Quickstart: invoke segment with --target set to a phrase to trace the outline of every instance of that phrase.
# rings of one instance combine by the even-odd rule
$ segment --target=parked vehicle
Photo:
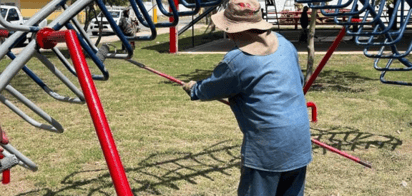
[[[23,17],[19,8],[15,6],[5,5],[1,5],[0,10],[1,15],[4,19],[12,24],[18,25],[22,25],[28,20],[24,18]],[[26,38],[19,43],[24,43],[26,40],[27,38],[30,42],[31,41],[32,33],[28,33],[26,36]],[[45,18],[44,20],[40,22],[38,26],[40,27],[44,27],[47,26],[47,21]],[[1,28],[1,24],[0,26]]]
[[[102,33],[114,33],[114,32],[106,18],[101,11],[97,16],[96,18],[92,19],[88,28],[87,32],[92,32],[92,35],[98,35],[99,31],[99,25],[102,25]],[[117,25],[119,25],[121,17],[123,17],[123,10],[128,9],[125,7],[108,7],[108,10],[115,21]],[[136,29],[136,33],[139,29],[137,19],[133,11],[133,9],[129,9],[129,15],[133,23],[133,25]],[[102,17],[103,14],[103,19]]]

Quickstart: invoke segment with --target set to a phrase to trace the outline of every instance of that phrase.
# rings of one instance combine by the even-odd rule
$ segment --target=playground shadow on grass
[[[212,173],[218,173],[229,176],[231,175],[227,170],[234,168],[240,169],[240,145],[235,144],[231,141],[222,141],[204,149],[200,152],[179,152],[175,151],[171,152],[154,153],[138,163],[136,167],[125,168],[132,191],[136,195],[142,195],[146,194],[161,195],[164,188],[169,188],[179,190],[181,181],[185,181],[191,184],[197,184],[195,178],[202,177],[214,181],[214,177],[210,177]],[[108,189],[114,190],[110,174],[106,169],[94,169],[92,170],[84,170],[73,173],[63,178],[61,182],[61,188],[46,188],[34,190],[25,193],[17,194],[21,196],[26,195],[66,195],[77,191],[81,191],[83,195],[113,195],[106,190]],[[85,179],[83,176],[92,176]]]
[[[215,173],[222,175],[231,176],[230,169],[236,168],[240,169],[240,144],[235,144],[231,141],[221,141],[204,149],[200,152],[169,152],[153,153],[136,164],[136,167],[125,168],[132,191],[136,195],[162,195],[166,189],[180,190],[182,181],[192,184],[197,184],[200,176],[207,180],[215,181],[214,177],[210,177]],[[368,149],[373,146],[380,148],[387,148],[393,151],[399,146],[402,145],[402,141],[390,135],[382,135],[363,132],[357,129],[350,127],[334,127],[327,130],[316,129],[312,129],[312,137],[343,151],[352,151],[356,149]],[[105,167],[101,169],[86,169],[70,174],[62,179],[60,188],[42,188],[19,194],[19,196],[36,195],[66,195],[75,192],[82,192],[82,195],[111,195],[114,190],[113,184],[109,173]],[[318,150],[323,150],[323,155],[329,151],[315,145],[313,147],[314,153]]]
[[[362,76],[355,72],[348,71],[326,70],[322,70],[318,76],[309,91],[330,91],[345,92],[356,93],[363,92],[367,89],[360,87],[356,88],[354,84],[358,84],[356,86],[363,83],[371,81],[378,81],[380,78],[374,78],[366,77]]]
[[[322,141],[340,150],[349,151],[353,151],[356,149],[368,149],[372,147],[380,148],[384,148],[393,151],[404,142],[401,140],[391,135],[371,134],[373,133],[363,132],[358,129],[351,127],[343,127],[337,126],[326,130],[318,129],[311,129],[312,137],[317,140]],[[316,146],[314,150],[322,147]],[[324,155],[327,150],[323,150]]]

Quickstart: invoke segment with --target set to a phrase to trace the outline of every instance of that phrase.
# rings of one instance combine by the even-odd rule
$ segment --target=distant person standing
[[[129,16],[129,9],[127,9],[123,11],[122,16],[119,23],[119,26],[121,30],[125,36],[135,36],[136,30],[135,26],[134,28],[133,26],[131,18]],[[122,46],[122,50],[125,50],[125,46],[123,44]],[[133,48],[134,50],[134,44],[132,44]],[[133,41],[132,43],[134,43]]]
[[[302,32],[300,37],[299,40],[300,41],[307,42],[307,38],[308,36],[307,32],[308,30],[307,28],[309,24],[309,18],[307,12],[309,8],[307,7],[309,6],[305,6],[303,9],[300,19],[300,23],[302,28]]]

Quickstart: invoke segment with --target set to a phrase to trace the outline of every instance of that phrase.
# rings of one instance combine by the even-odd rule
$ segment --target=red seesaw
[[[117,150],[111,131],[93,81],[84,55],[75,30],[55,31],[49,28],[44,28],[37,33],[36,39],[39,46],[45,49],[51,49],[59,42],[66,42],[73,63],[78,76],[79,82],[84,94],[88,108],[92,118],[100,144],[106,160],[108,167],[117,195],[126,196],[131,196],[133,195]]]

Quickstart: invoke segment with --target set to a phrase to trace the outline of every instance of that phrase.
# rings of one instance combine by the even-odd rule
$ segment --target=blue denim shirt
[[[280,34],[276,34],[279,42],[278,50],[271,54],[263,56],[256,56],[245,53],[236,48],[228,52],[209,78],[198,82],[191,88],[191,100],[211,100],[225,98],[229,98],[231,108],[244,135],[241,153],[243,166],[265,171],[278,172],[290,171],[305,166],[312,160],[308,113],[303,91],[303,77],[298,60],[297,52],[294,46]]]

